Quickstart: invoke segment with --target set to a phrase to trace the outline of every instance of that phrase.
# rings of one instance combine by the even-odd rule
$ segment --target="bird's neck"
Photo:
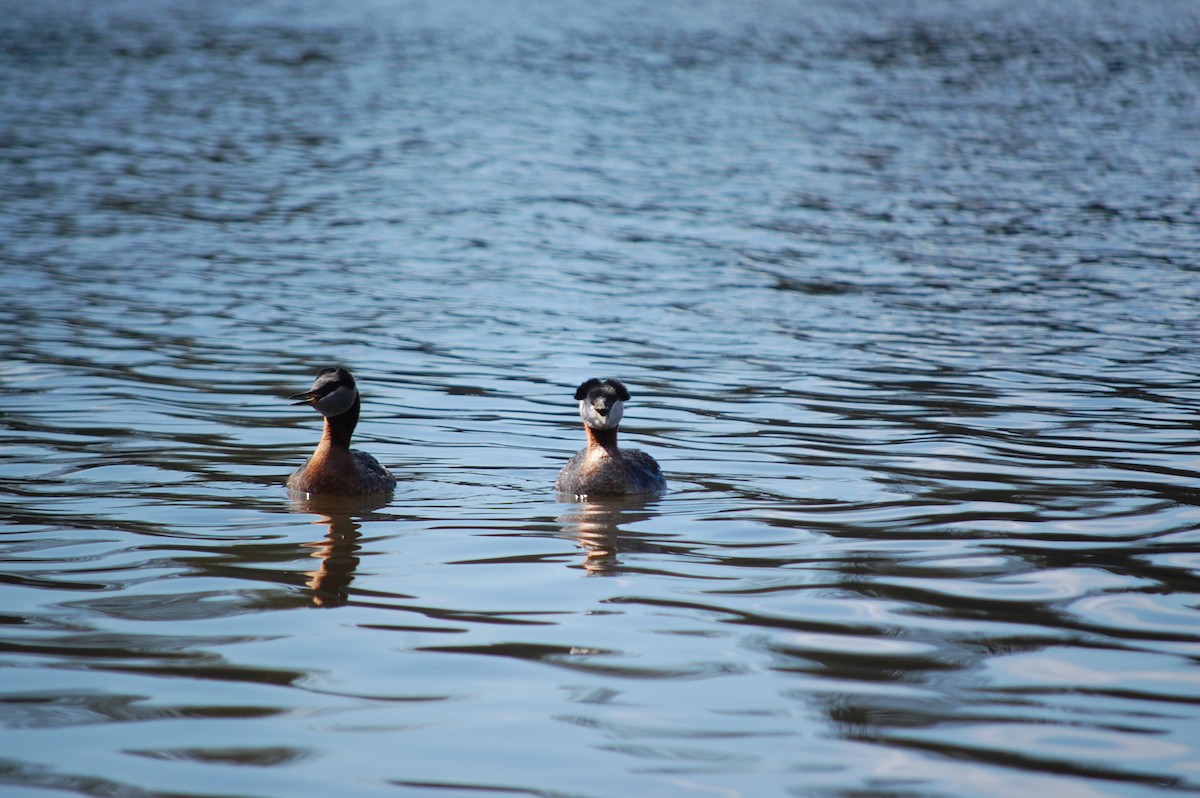
[[[607,450],[615,452],[617,449],[617,444],[618,428],[614,427],[609,429],[605,429],[597,430],[585,425],[589,449],[594,446],[599,446]]]
[[[355,398],[354,404],[345,412],[334,417],[326,417],[324,427],[322,442],[333,448],[349,449],[351,438],[359,418],[361,399]]]

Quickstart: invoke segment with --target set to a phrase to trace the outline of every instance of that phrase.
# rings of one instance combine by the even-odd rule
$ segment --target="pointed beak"
[[[311,404],[321,397],[316,392],[312,390],[305,392],[289,396],[288,399],[292,401],[293,405]]]

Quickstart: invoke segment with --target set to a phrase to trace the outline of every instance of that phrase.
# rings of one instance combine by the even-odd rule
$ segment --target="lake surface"
[[[1200,9],[1192,1],[512,2],[2,0],[0,34],[0,789],[5,796],[693,796],[1162,796],[1200,791]],[[355,371],[366,401],[355,441],[400,477],[394,497],[374,502],[291,500],[282,485],[320,436],[320,417],[284,401],[335,362]],[[631,389],[621,440],[657,457],[671,486],[661,498],[583,503],[557,500],[554,475],[583,441],[572,391],[590,376],[620,376]]]

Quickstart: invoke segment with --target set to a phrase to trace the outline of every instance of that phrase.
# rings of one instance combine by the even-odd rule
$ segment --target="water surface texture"
[[[1188,0],[690,2],[278,0],[0,0],[0,794],[268,798],[339,796],[1162,796],[1200,791],[1200,5]],[[394,497],[373,503],[289,500],[282,484],[318,438],[320,417],[283,400],[335,362],[353,369],[366,397],[356,442],[400,477]],[[555,473],[583,441],[571,393],[590,376],[620,376],[632,389],[622,439],[659,459],[672,489],[658,499],[581,503],[554,497]]]

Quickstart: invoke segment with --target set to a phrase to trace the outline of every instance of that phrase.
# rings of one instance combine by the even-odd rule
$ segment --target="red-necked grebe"
[[[559,494],[583,497],[653,493],[665,490],[666,482],[656,461],[649,455],[637,449],[619,449],[617,445],[618,426],[623,415],[624,402],[630,399],[630,393],[618,379],[603,380],[592,378],[581,384],[575,392],[587,437],[587,447],[575,454],[558,475],[555,488]]]
[[[370,454],[350,448],[350,440],[359,418],[361,400],[354,378],[345,368],[322,368],[309,391],[288,397],[296,403],[310,405],[324,416],[324,430],[322,438],[307,463],[290,476],[286,485],[290,492],[299,493],[352,496],[392,492],[397,480]]]

